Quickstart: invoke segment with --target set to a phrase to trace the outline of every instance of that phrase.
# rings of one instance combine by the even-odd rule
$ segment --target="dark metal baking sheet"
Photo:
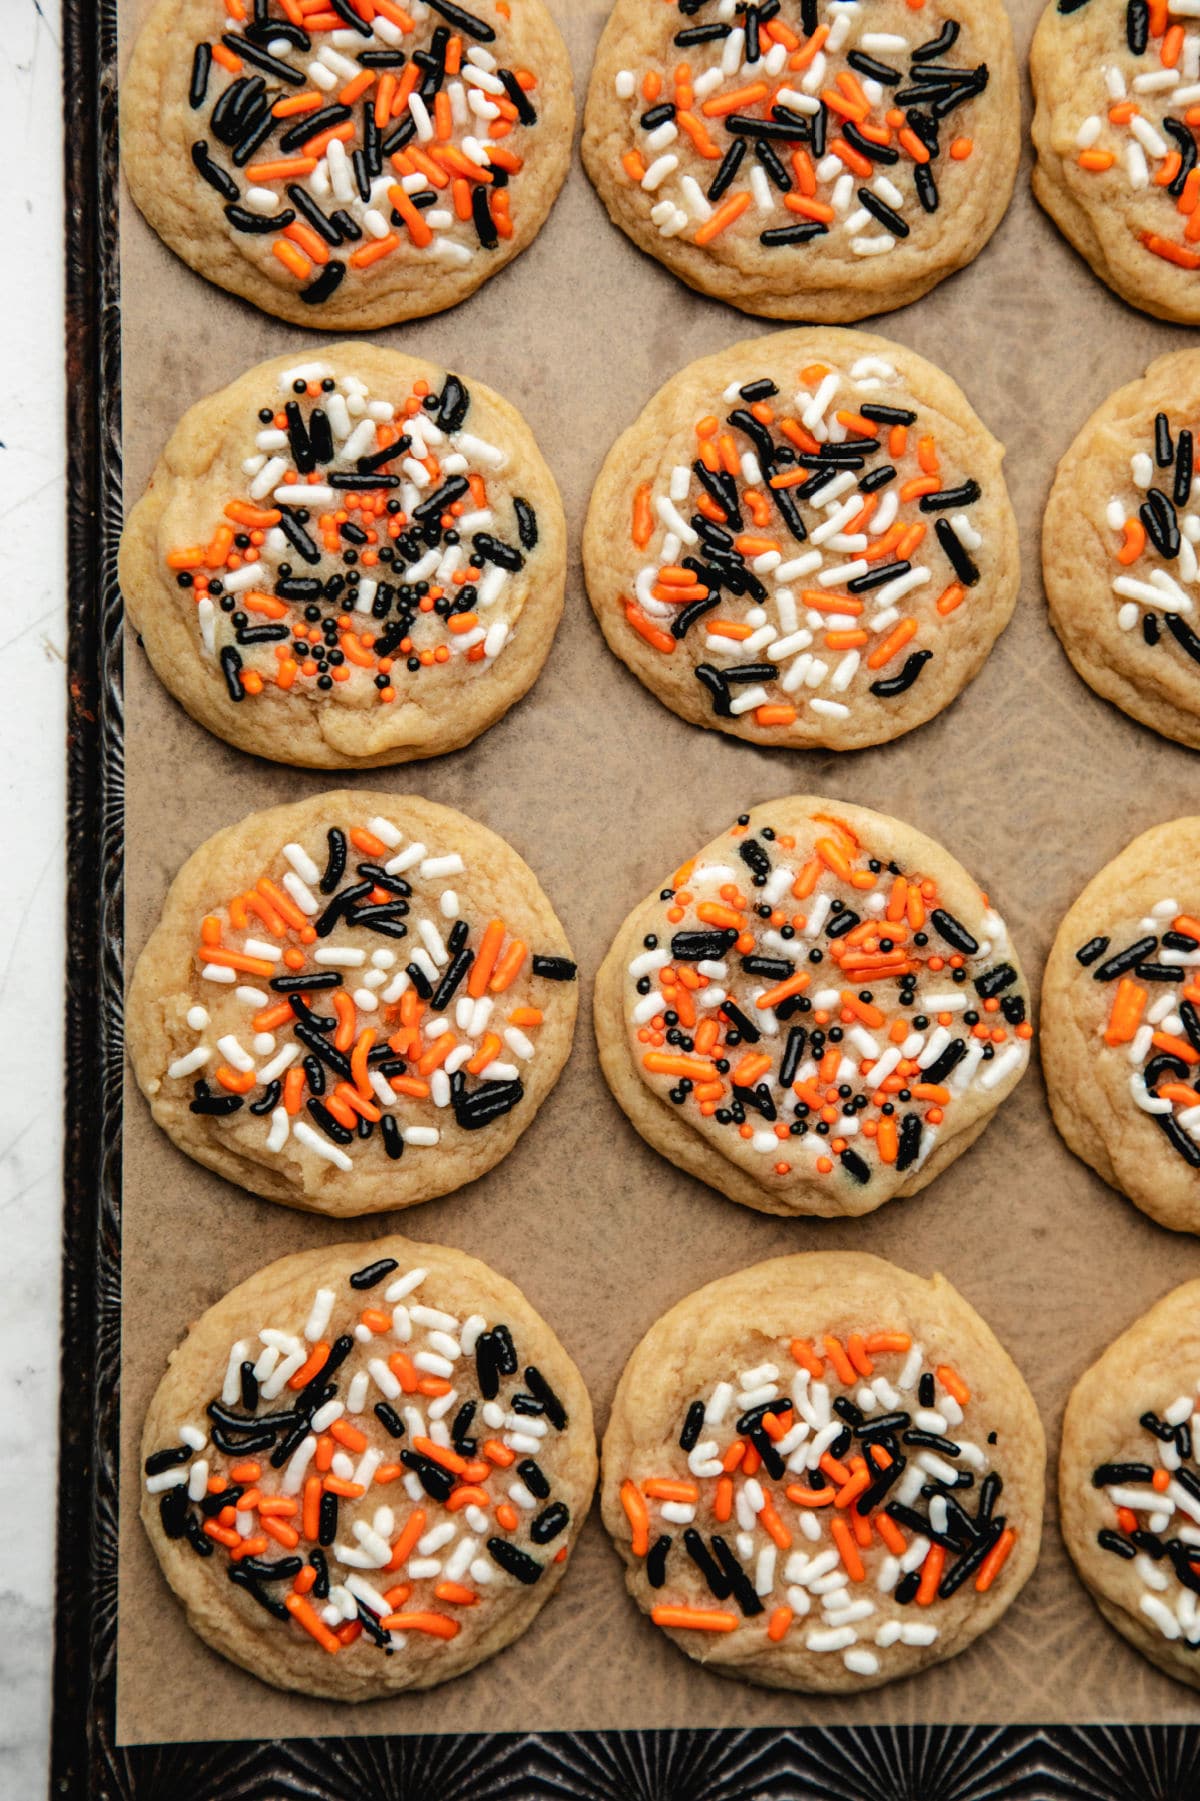
[[[66,169],[69,684],[68,959],[63,1271],[63,1338],[55,1668],[50,1791],[54,1797],[188,1801],[343,1801],[541,1801],[967,1801],[1076,1797],[1094,1801],[1196,1801],[1200,1796],[1200,1726],[906,1726],[871,1728],[373,1737],[119,1747],[115,1742],[116,1532],[120,1332],[123,814],[122,608],[114,571],[121,520],[121,468],[115,0],[65,0],[62,17]]]

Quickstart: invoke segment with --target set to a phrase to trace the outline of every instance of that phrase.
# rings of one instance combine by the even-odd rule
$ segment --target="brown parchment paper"
[[[1194,1719],[1196,1695],[1155,1670],[1101,1622],[1067,1564],[1051,1500],[1039,1567],[1015,1606],[966,1653],[912,1680],[848,1699],[794,1697],[720,1679],[683,1657],[627,1600],[620,1567],[593,1509],[562,1588],[521,1642],[444,1690],[351,1707],[280,1694],[212,1654],[193,1636],[162,1579],[137,1517],[139,1429],[150,1394],[188,1321],[261,1265],[290,1251],[397,1228],[471,1251],[517,1281],[558,1332],[587,1379],[602,1430],[622,1362],[660,1312],[700,1284],[766,1257],[819,1247],[869,1250],[925,1275],[940,1267],[996,1330],[1033,1387],[1054,1457],[1068,1388],[1104,1346],[1162,1293],[1200,1273],[1200,1241],[1160,1230],[1073,1158],[1054,1134],[1036,1064],[980,1142],[923,1193],[857,1222],[781,1221],[736,1206],[671,1167],[640,1140],[610,1099],[596,1063],[589,1006],[592,975],[625,912],[745,806],[794,791],[823,792],[895,813],[942,841],[996,898],[1035,981],[1061,915],[1087,879],[1145,826],[1195,808],[1190,753],[1129,722],[1077,679],[1049,629],[1039,575],[1039,521],[1056,460],[1095,405],[1187,334],[1127,309],[1090,273],[1031,201],[1027,150],[1011,210],[979,260],[914,306],[873,323],[950,371],[1008,450],[1006,474],[1022,531],[1024,574],[1016,616],[977,680],[940,718],[888,746],[857,753],[766,753],[681,723],[608,653],[584,596],[577,547],[589,490],[608,446],[670,373],[767,326],[687,290],[613,229],[576,160],[562,196],[533,248],[454,312],[376,335],[489,382],[523,409],[562,488],[573,542],[565,620],[534,691],[475,745],[439,761],[337,778],[421,793],[474,815],[508,838],[534,867],[564,921],[580,963],[582,1012],[573,1056],[557,1089],[507,1161],[469,1189],[402,1214],[346,1224],[300,1216],[228,1186],[172,1149],[130,1084],[125,1131],[118,1701],[119,1742],[372,1733],[863,1723]],[[130,970],[178,864],[206,836],[249,811],[333,786],[333,777],[276,767],[222,746],[171,702],[133,641],[127,644],[127,957]],[[122,224],[125,477],[131,506],[182,409],[261,359],[316,341],[203,283],[157,241],[125,197]],[[581,104],[607,0],[550,0],[569,42]],[[1022,65],[1041,0],[1010,0]],[[145,4],[123,0],[123,60]]]

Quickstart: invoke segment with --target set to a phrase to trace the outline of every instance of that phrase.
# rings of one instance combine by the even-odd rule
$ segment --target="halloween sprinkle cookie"
[[[602,1068],[615,1097],[641,1136],[676,1164],[744,1205],[779,1215],[857,1216],[920,1189],[971,1144],[1026,1070],[1032,1034],[1025,983],[1004,923],[961,866],[931,839],[891,818],[840,802],[800,795],[758,806],[689,860],[623,923],[596,978],[595,1018]]]
[[[566,526],[557,488],[524,421],[509,403],[481,384],[396,352],[357,343],[336,345],[316,357],[286,356],[258,366],[189,410],[172,436],[147,491],[131,514],[121,546],[120,579],[131,619],[160,678],[197,720],[237,747],[289,764],[363,768],[455,750],[496,721],[534,683],[548,652],[563,604]]]
[[[550,210],[569,165],[574,113],[570,66],[560,33],[540,0],[313,0],[157,0],[137,39],[121,88],[121,153],[135,204],[171,249],[206,278],[292,323],[332,330],[370,329],[437,312],[462,300],[530,243]]]
[[[582,146],[584,164],[616,225],[692,287],[760,316],[838,322],[908,305],[976,256],[994,231],[1011,197],[1019,152],[1019,99],[1011,29],[1001,0],[929,0],[917,10],[902,0],[640,0],[616,0],[592,70]]]
[[[1061,461],[1045,514],[1042,549],[1044,577],[1053,625],[1075,667],[1092,688],[1138,720],[1183,743],[1200,748],[1200,637],[1197,630],[1197,584],[1200,579],[1200,486],[1195,469],[1195,433],[1200,420],[1200,351],[1179,351],[1156,360],[1142,378],[1116,391],[1087,422]]]
[[[1001,471],[1003,452],[951,379],[902,345],[862,333],[824,327],[759,337],[690,365],[669,381],[609,453],[592,496],[582,548],[590,597],[609,645],[647,687],[683,718],[762,745],[845,749],[885,742],[934,716],[977,673],[1012,612],[1019,578],[1018,532]]]
[[[1031,43],[1030,70],[1036,104],[1032,132],[1037,158],[1032,181],[1036,198],[1096,273],[1127,302],[1159,317],[1193,324],[1200,321],[1200,183],[1195,132],[1200,123],[1200,30],[1192,0],[1050,0]]]
[[[175,1353],[151,1403],[142,1437],[142,1518],[166,1579],[186,1608],[189,1624],[212,1648],[275,1686],[349,1702],[433,1686],[475,1666],[522,1634],[556,1589],[590,1502],[597,1472],[591,1408],[581,1377],[551,1330],[510,1282],[458,1250],[390,1238],[293,1254],[256,1273],[202,1315]]]
[[[940,1275],[927,1282],[873,1256],[819,1253],[772,1260],[710,1284],[679,1303],[650,1329],[623,1371],[603,1445],[602,1516],[625,1564],[628,1590],[653,1623],[710,1670],[776,1687],[821,1692],[852,1692],[908,1675],[961,1651],[1010,1607],[1036,1563],[1042,1522],[1045,1446],[1037,1410],[1021,1375],[985,1323]]]
[[[306,1210],[345,1217],[404,1207],[451,1191],[490,1169],[512,1148],[553,1086],[569,1053],[576,1010],[576,969],[562,928],[528,865],[500,837],[457,812],[421,799],[359,790],[330,793],[256,814],[214,835],[191,856],[170,887],[158,924],[137,962],[125,1019],[131,1061],[156,1121],[188,1156],[258,1194]]]
[[[1136,839],[1088,884],[1060,925],[1045,972],[1042,1013],[1042,1057],[1054,1122],[1073,1151],[1152,1218],[1173,1229],[1200,1232],[1200,893],[1200,818],[1191,817],[1156,826]]]
[[[1155,1665],[1181,1680],[1200,1687],[1200,1470],[1196,1457],[1200,1428],[1200,1282],[1192,1281],[1174,1290],[1113,1342],[1077,1383],[1065,1412],[1059,1478],[1060,1515],[1064,1539],[1080,1576],[1107,1622]]]

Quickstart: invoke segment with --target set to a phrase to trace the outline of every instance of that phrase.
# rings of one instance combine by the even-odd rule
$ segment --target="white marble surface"
[[[3,608],[4,700],[0,707],[0,836],[8,877],[0,893],[0,1012],[8,1045],[5,1104],[0,1120],[0,1225],[7,1293],[0,1315],[0,1570],[0,1796],[30,1800],[45,1793],[50,1681],[61,1202],[61,1110],[65,671],[61,130],[58,0],[6,0],[0,56],[0,264],[4,269],[3,379],[0,383],[0,604]]]

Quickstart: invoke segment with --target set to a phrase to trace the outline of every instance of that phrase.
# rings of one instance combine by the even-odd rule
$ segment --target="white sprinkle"
[[[327,1141],[304,1121],[297,1119],[293,1127],[295,1136],[315,1154],[333,1164],[344,1171],[348,1171],[353,1168],[352,1160],[337,1146]]]
[[[1142,1594],[1139,1603],[1140,1610],[1157,1625],[1163,1636],[1169,1640],[1181,1638],[1181,1628],[1177,1618],[1172,1612],[1157,1596],[1150,1594]]]
[[[1003,1081],[1015,1070],[1023,1065],[1027,1054],[1022,1043],[1013,1043],[989,1064],[978,1078],[978,1086],[985,1091],[993,1089]]]
[[[245,1050],[236,1036],[228,1033],[217,1040],[217,1050],[233,1068],[244,1073],[252,1073],[255,1067],[253,1059]]]
[[[145,1478],[145,1489],[148,1494],[158,1494],[188,1483],[188,1469],[182,1465]]]
[[[311,1310],[304,1329],[304,1337],[311,1342],[319,1340],[329,1323],[335,1299],[335,1291],[330,1288],[319,1288],[316,1292]]]
[[[805,1640],[805,1645],[808,1650],[818,1653],[825,1653],[843,1650],[856,1643],[857,1635],[852,1627],[846,1627],[830,1629],[815,1628],[809,1632]]]
[[[679,158],[675,155],[668,153],[657,158],[650,164],[641,180],[641,187],[648,192],[655,192],[666,178],[679,166]]]

